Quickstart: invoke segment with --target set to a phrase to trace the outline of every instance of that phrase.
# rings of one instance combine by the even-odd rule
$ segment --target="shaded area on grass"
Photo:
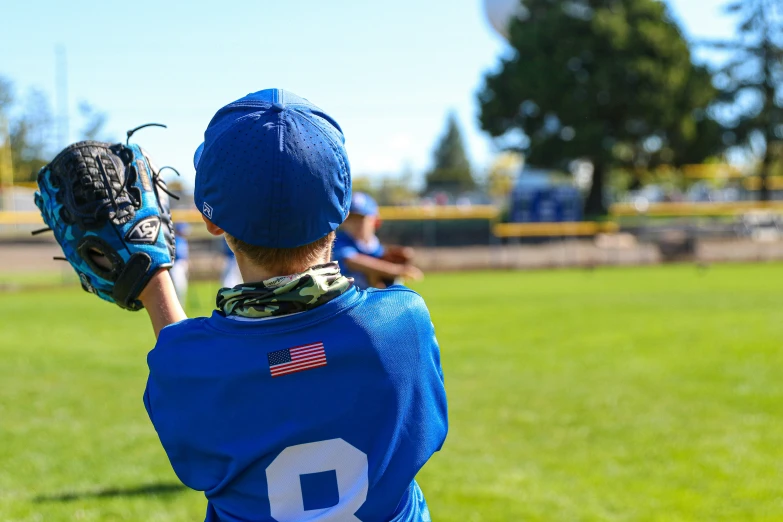
[[[175,483],[154,483],[131,487],[111,487],[79,492],[67,492],[61,493],[40,495],[33,498],[33,502],[39,503],[48,502],[67,502],[91,498],[129,497],[155,495],[167,495],[180,493],[188,489],[184,485]]]

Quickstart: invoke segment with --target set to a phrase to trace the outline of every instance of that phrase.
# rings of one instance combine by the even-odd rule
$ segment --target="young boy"
[[[427,308],[419,295],[402,287],[364,291],[357,289],[330,258],[335,229],[346,218],[351,198],[351,178],[340,126],[326,113],[294,94],[276,89],[251,94],[222,108],[211,121],[196,155],[195,200],[210,233],[227,237],[246,284],[218,292],[216,311],[208,318],[185,319],[166,270],[158,271],[141,295],[159,341],[148,357],[150,372],[144,403],[177,476],[190,488],[204,491],[208,501],[206,520],[227,522],[296,521],[430,521],[426,503],[414,477],[431,455],[442,447],[447,431],[447,408],[438,346]]]
[[[378,216],[378,204],[368,195],[357,191],[352,196],[349,216],[337,232],[333,253],[333,259],[339,262],[343,276],[354,278],[354,284],[361,288],[375,287],[384,288],[393,284],[397,279],[406,278],[417,280],[423,277],[422,272],[411,263],[413,252],[411,248],[392,245],[382,246],[375,233],[379,223]]]

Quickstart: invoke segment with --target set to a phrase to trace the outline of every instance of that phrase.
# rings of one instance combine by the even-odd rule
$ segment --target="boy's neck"
[[[331,248],[329,254],[318,260],[315,264],[307,266],[297,266],[279,267],[271,270],[248,261],[241,253],[236,255],[236,260],[241,274],[243,282],[250,283],[261,282],[276,277],[285,276],[303,272],[314,266],[328,263],[331,256]]]

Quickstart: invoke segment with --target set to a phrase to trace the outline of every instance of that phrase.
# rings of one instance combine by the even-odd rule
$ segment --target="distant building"
[[[557,175],[553,172],[540,169],[525,167],[517,179],[511,194],[511,200],[509,216],[509,222],[574,222],[583,220],[583,202],[581,193],[571,182]]]

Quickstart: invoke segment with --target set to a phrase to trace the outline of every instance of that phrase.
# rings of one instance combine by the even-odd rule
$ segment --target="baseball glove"
[[[53,232],[67,260],[77,272],[83,289],[123,308],[135,311],[144,308],[138,297],[156,270],[171,267],[175,254],[174,231],[170,213],[169,192],[146,153],[137,144],[112,144],[94,141],[82,141],[68,146],[40,171],[37,178],[39,190],[35,194],[35,202],[46,224]]]

